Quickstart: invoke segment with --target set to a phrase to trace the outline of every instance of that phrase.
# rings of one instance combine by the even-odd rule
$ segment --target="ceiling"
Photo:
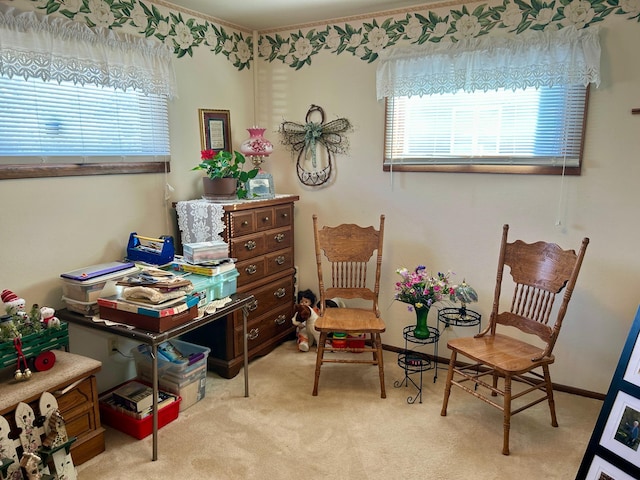
[[[367,15],[378,12],[409,7],[434,2],[426,0],[287,0],[165,0],[169,3],[253,30],[264,31],[295,25],[320,22],[333,19],[362,15]]]

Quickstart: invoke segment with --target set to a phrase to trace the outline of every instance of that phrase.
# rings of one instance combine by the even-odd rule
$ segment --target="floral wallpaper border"
[[[313,56],[325,51],[338,55],[347,52],[365,62],[374,62],[382,50],[399,42],[418,45],[430,42],[453,42],[489,34],[496,29],[516,35],[528,30],[560,29],[572,25],[580,29],[602,22],[611,14],[620,15],[640,23],[640,0],[558,0],[546,1],[505,0],[491,7],[485,3],[473,6],[464,5],[450,9],[444,16],[426,9],[384,19],[375,19],[355,24],[348,23],[328,25],[324,28],[313,28],[280,34],[260,34],[258,46],[259,56],[270,62],[281,62],[296,70],[311,64]],[[194,48],[206,47],[216,54],[225,55],[238,70],[248,69],[252,60],[253,40],[251,36],[242,32],[230,30],[205,20],[183,17],[182,12],[160,10],[155,4],[136,0],[30,0],[36,3],[36,8],[50,14],[60,14],[77,21],[84,21],[90,27],[122,28],[147,37],[154,37],[171,45],[177,58],[192,54]]]

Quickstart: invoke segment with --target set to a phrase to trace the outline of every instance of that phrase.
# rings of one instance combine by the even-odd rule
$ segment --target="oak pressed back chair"
[[[446,344],[452,351],[445,388],[441,415],[446,416],[451,387],[455,386],[503,411],[504,426],[502,454],[509,455],[509,433],[511,416],[547,399],[550,410],[552,426],[557,427],[553,390],[548,367],[556,360],[552,352],[571,298],[589,240],[584,237],[578,254],[573,250],[564,250],[554,243],[539,242],[528,244],[521,241],[507,242],[508,225],[504,225],[492,311],[489,324],[485,330],[473,337],[452,339]],[[510,284],[513,291],[508,310],[499,312],[502,288]],[[515,409],[511,402],[529,394],[537,398]],[[456,361],[459,354],[473,360],[473,364],[458,365]],[[520,331],[517,337],[504,334],[508,325]],[[512,379],[522,383],[525,387],[512,392]],[[564,296],[554,310],[554,301],[564,288]],[[503,279],[505,267],[509,267],[510,275]],[[491,385],[481,379],[486,376],[491,376]],[[495,401],[496,396],[502,396],[502,403]],[[471,387],[463,384],[468,381]]]
[[[380,215],[380,227],[376,230],[373,226],[363,227],[353,224],[344,224],[333,227],[327,226],[319,228],[317,216],[313,214],[314,239],[319,287],[320,307],[319,317],[316,321],[315,328],[320,334],[317,354],[313,395],[317,395],[321,366],[326,363],[364,363],[378,366],[382,399],[386,398],[381,333],[385,331],[384,321],[380,317],[378,302],[385,215]],[[324,357],[325,351],[342,352],[351,349],[326,346],[328,334],[337,332],[351,334],[363,334],[370,336],[371,346],[354,349],[357,353],[368,352],[373,355],[333,355],[328,358]],[[336,297],[343,299],[359,299],[364,302],[359,308],[325,308],[326,300]]]

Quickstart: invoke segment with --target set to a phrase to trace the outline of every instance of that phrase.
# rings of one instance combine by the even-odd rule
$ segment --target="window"
[[[449,93],[407,97],[388,97],[386,104],[385,151],[384,170],[463,171],[506,173],[557,173],[576,174],[580,173],[587,94],[587,88],[578,85],[519,89]]]
[[[108,29],[91,29],[85,24],[62,18],[51,21],[46,15],[33,11],[22,11],[12,8],[4,9],[0,7],[0,139],[0,179],[35,177],[123,173],[165,172],[169,166],[168,99],[175,97],[176,85],[172,62],[173,49],[157,39],[118,33]]]
[[[0,76],[0,100],[3,106],[0,112],[0,164],[37,166],[56,164],[83,165],[117,163],[121,169],[123,163],[132,164],[148,163],[147,170],[153,171],[159,166],[152,163],[169,161],[169,137],[167,103],[166,96],[90,85],[81,85],[68,82],[46,82],[33,78],[26,81],[22,78]]]

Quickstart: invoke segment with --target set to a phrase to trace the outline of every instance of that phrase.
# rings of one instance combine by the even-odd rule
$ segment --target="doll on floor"
[[[297,299],[298,303],[295,306],[295,313],[292,319],[292,323],[296,326],[296,333],[298,349],[303,352],[307,352],[314,343],[317,344],[319,339],[319,332],[315,330],[314,326],[318,315],[314,305],[316,302],[316,296],[311,290],[307,290],[299,291]]]

